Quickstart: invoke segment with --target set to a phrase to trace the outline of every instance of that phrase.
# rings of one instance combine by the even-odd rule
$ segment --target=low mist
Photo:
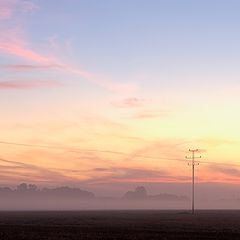
[[[103,196],[99,197],[92,192],[77,188],[73,188],[66,186],[54,188],[39,188],[33,184],[22,183],[15,188],[4,187],[0,188],[0,195],[1,201],[0,206],[0,210],[99,210],[122,209],[189,209],[191,205],[191,198],[187,195],[181,195],[163,192],[153,194],[149,194],[145,186],[137,186],[134,190],[126,191],[121,197],[105,197]],[[196,199],[196,208],[201,209],[232,209],[239,208],[240,203],[239,199],[227,198],[227,196],[220,198],[206,198],[206,195],[198,195]]]

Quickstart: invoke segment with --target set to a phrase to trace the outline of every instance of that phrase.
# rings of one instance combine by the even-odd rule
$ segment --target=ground
[[[74,211],[68,212],[64,211],[44,212],[0,212],[0,240],[32,240],[39,239],[43,240],[47,239],[52,240],[71,240],[88,239],[93,240],[100,239],[105,240],[112,239],[116,240],[133,239],[141,240],[145,239],[150,240],[171,240],[179,239],[183,240],[204,239],[228,239],[235,240],[240,239],[240,211],[197,211],[194,216],[186,211],[159,211],[153,210],[129,211]]]

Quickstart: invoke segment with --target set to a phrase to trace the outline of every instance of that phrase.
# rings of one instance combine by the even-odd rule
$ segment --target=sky
[[[101,194],[121,194],[125,191],[138,185],[146,185],[153,191],[159,186],[158,191],[163,190],[177,193],[180,185],[191,182],[191,170],[185,157],[188,153],[188,149],[200,149],[198,155],[203,155],[196,173],[196,182],[210,186],[214,183],[224,186],[231,184],[234,193],[237,189],[240,178],[239,123],[240,57],[240,28],[239,1],[207,0],[198,1],[190,0],[115,0],[0,0],[0,127],[1,131],[0,146],[0,185],[15,185],[20,182],[27,182],[55,186],[63,185],[78,186],[96,191]]]

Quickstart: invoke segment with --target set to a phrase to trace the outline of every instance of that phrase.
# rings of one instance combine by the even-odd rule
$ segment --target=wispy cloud
[[[27,0],[24,0],[20,2],[22,11],[27,12],[31,12],[35,10],[39,9],[39,6],[38,6],[32,2]]]
[[[154,170],[142,168],[131,168],[115,167],[113,168],[96,168],[92,169],[93,173],[95,173],[94,176],[85,181],[86,183],[91,184],[98,184],[119,183],[131,183],[152,182],[188,182],[190,179],[190,177],[182,176],[173,176],[166,171],[162,170]],[[100,175],[99,177],[95,175]]]
[[[113,92],[128,93],[135,92],[137,88],[135,84],[129,83],[121,83],[112,81],[105,78],[100,77],[95,74],[90,73],[77,67],[73,66],[70,64],[63,63],[61,60],[54,57],[43,55],[27,47],[27,44],[23,45],[17,42],[4,42],[0,40],[0,51],[4,52],[5,54],[9,54],[15,56],[28,60],[39,63],[41,65],[36,65],[32,64],[28,65],[5,65],[5,69],[14,70],[28,71],[30,70],[53,69],[57,70],[64,71],[71,74],[76,75],[92,83],[102,87],[108,90]]]
[[[15,1],[9,0],[1,0],[0,3],[0,19],[7,19],[11,18],[13,10],[15,3]]]
[[[0,20],[6,20],[11,19],[16,12],[31,12],[38,8],[39,7],[30,1],[26,0],[1,0],[0,3]]]
[[[142,110],[144,111],[140,111],[134,114],[133,118],[140,119],[148,119],[157,118],[164,117],[170,114],[170,112],[169,111],[161,110],[157,111],[151,110]]]
[[[113,174],[115,178],[122,178],[126,179],[130,178],[134,178],[153,177],[158,177],[167,173],[166,171],[158,170],[152,170],[141,168],[95,168],[94,171],[99,172],[104,172],[111,173]]]
[[[113,182],[133,182],[146,181],[152,179],[160,179],[162,175],[163,176],[167,175],[167,172],[160,170],[152,170],[141,168],[128,168],[118,167],[120,168],[114,167],[116,168],[96,168],[91,170],[94,172],[98,172],[102,175],[99,177],[93,177],[87,181],[94,183]]]
[[[187,142],[183,140],[178,140],[164,139],[162,140],[158,140],[150,142],[135,150],[127,156],[125,160],[130,161],[128,160],[133,160],[139,157],[144,156],[151,156],[156,159],[157,158],[162,158],[162,160],[166,159],[167,160],[175,160],[186,161],[183,159],[178,158],[183,154],[182,149],[183,147]]]
[[[12,55],[36,62],[43,63],[49,63],[54,61],[54,60],[48,57],[38,53],[32,50],[26,46],[20,45],[19,43],[15,42],[0,42],[0,50],[5,53],[8,54]]]
[[[62,85],[57,81],[51,80],[9,80],[7,81],[0,81],[0,90],[19,89],[30,89],[46,87],[54,87]]]
[[[50,52],[42,54],[40,50],[35,50],[26,37],[24,33],[24,28],[17,29],[22,25],[12,27],[12,25],[3,25],[0,29],[1,33],[0,40],[0,52],[9,55],[32,62],[34,64],[24,65],[16,65],[8,66],[8,70],[19,70],[24,71],[46,69],[51,69],[63,71],[69,74],[77,76],[91,83],[106,89],[107,90],[112,92],[123,93],[131,93],[136,91],[136,85],[132,83],[124,83],[113,81],[104,76],[104,77],[92,73],[72,64],[65,60],[60,59],[54,54]],[[34,5],[31,1],[23,0],[1,0],[0,11],[0,22],[7,18],[10,19],[14,19],[21,22],[20,16],[15,11],[26,12],[32,11],[38,7]],[[49,47],[51,48],[50,42]],[[37,63],[38,65],[34,65]]]
[[[114,106],[118,108],[136,108],[144,106],[148,101],[145,99],[143,99],[135,97],[129,97],[131,98],[126,98],[122,100],[113,102],[111,104]]]
[[[0,65],[0,68],[3,69],[17,71],[27,71],[42,70],[57,69],[62,67],[61,65],[53,64],[22,64],[10,64],[6,65]]]
[[[224,145],[230,145],[238,143],[237,141],[229,139],[225,139],[217,138],[210,137],[206,138],[197,140],[202,144],[207,145],[205,146],[218,147]]]
[[[234,177],[240,177],[240,172],[239,168],[230,167],[226,166],[212,165],[211,165],[207,168],[210,170],[215,172],[222,173],[226,175],[228,175]]]
[[[68,181],[75,181],[78,179],[68,176],[67,176],[57,171],[51,170],[50,170],[46,168],[31,164],[25,163],[18,161],[14,161],[0,158],[0,162],[1,162],[6,165],[0,165],[0,169],[1,175],[7,177],[8,180],[18,179],[25,180],[30,180],[31,182],[36,181],[36,182],[41,181],[39,182],[43,181],[48,182],[46,181],[55,182],[61,182],[65,180]]]

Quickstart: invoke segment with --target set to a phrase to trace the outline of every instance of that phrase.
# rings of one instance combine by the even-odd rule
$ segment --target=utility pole
[[[186,155],[186,159],[190,159],[191,161],[192,162],[187,164],[191,166],[192,166],[192,213],[193,215],[195,211],[194,200],[195,202],[194,197],[195,197],[194,194],[195,188],[194,190],[195,178],[195,165],[199,165],[199,163],[194,161],[196,160],[194,159],[199,158],[201,158],[201,156],[197,157],[196,158],[195,153],[199,151],[198,149],[194,149],[194,150],[189,149],[189,153],[190,152],[192,153],[191,157],[187,157]]]

